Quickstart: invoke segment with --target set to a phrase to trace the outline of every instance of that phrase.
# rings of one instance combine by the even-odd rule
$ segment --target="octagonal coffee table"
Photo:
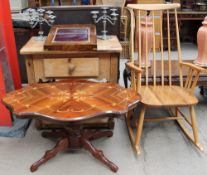
[[[38,161],[33,164],[30,168],[32,172],[37,170],[39,166],[55,156],[59,152],[63,151],[68,148],[71,149],[80,149],[82,148],[89,151],[97,159],[98,159],[111,169],[111,170],[115,172],[119,169],[115,164],[107,159],[104,155],[102,151],[95,148],[90,141],[103,137],[111,137],[114,133],[111,131],[89,130],[84,129],[80,123],[93,118],[103,117],[103,114],[106,118],[108,113],[116,116],[127,113],[127,111],[134,108],[140,99],[139,95],[131,89],[125,89],[117,84],[109,83],[95,83],[87,81],[75,80],[65,81],[42,84],[35,84],[29,85],[25,88],[8,93],[6,97],[1,101],[19,118],[30,118],[47,120],[53,122],[65,124],[71,124],[61,129],[42,133],[43,137],[49,137],[59,139],[56,145],[53,149],[46,151],[45,155]]]

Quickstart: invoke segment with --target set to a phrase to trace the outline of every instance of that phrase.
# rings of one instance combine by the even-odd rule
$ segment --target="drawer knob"
[[[75,70],[76,68],[76,65],[72,64],[69,64],[68,72],[70,76]]]

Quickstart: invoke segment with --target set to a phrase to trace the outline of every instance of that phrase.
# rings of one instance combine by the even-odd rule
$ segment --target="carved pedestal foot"
[[[38,161],[32,165],[30,169],[32,173],[33,172],[36,171],[39,167],[40,166],[49,160],[57,155],[57,153],[58,153],[66,149],[66,147],[67,149],[69,145],[68,138],[66,138],[61,140],[60,140],[53,149],[50,150],[46,152],[44,156]]]
[[[112,162],[107,159],[104,155],[102,151],[97,149],[87,140],[83,138],[82,137],[81,143],[82,141],[83,148],[89,151],[94,157],[102,162],[107,166],[114,172],[117,172],[118,171],[118,167]]]

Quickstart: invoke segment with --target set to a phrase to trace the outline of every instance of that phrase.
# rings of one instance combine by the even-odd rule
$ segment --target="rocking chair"
[[[136,126],[136,134],[135,134],[131,125],[132,123],[132,112],[126,116],[126,122],[132,144],[137,154],[141,154],[140,143],[144,121],[152,121],[175,120],[185,134],[192,142],[196,146],[201,150],[204,150],[198,140],[198,134],[195,111],[194,108],[198,102],[197,98],[193,94],[202,68],[190,63],[181,61],[181,55],[180,40],[177,15],[177,9],[181,4],[173,3],[171,4],[129,4],[128,6],[131,10],[132,15],[136,10],[138,28],[137,32],[138,52],[138,60],[134,61],[134,54],[132,57],[130,62],[126,63],[127,68],[130,69],[131,75],[131,87],[135,89],[141,96],[141,110]],[[170,30],[172,27],[176,27],[177,53],[178,56],[176,69],[178,70],[180,84],[178,85],[173,84],[172,78],[175,73],[175,70],[172,64],[173,55],[171,51],[171,34]],[[145,112],[149,108],[167,108],[170,115],[167,117],[146,117]],[[140,28],[143,22],[149,23],[149,18],[150,16],[152,27],[152,40],[149,41],[149,32],[141,33]],[[160,23],[155,22],[157,16],[163,17],[161,16],[165,10],[167,14],[167,21],[160,20]],[[167,34],[166,43],[163,42],[163,23],[167,22]],[[190,113],[190,117],[187,117],[180,109],[184,107],[189,108]],[[160,38],[156,36],[155,29],[156,25],[160,25]],[[157,52],[155,48],[156,42],[160,42],[161,47],[160,51]],[[188,69],[188,73],[187,77],[183,77],[182,73],[183,69]],[[135,25],[135,20],[131,20],[131,31],[134,31]],[[168,48],[167,54],[164,53],[163,48],[163,44],[167,44]],[[170,25],[170,20],[175,20],[175,26]],[[149,43],[150,41],[152,44],[152,48],[148,49]],[[143,59],[143,49],[146,55]],[[146,30],[149,25],[145,25]],[[144,46],[142,40],[145,39]],[[151,53],[146,53],[150,50]],[[167,59],[164,58],[166,54]],[[187,127],[188,124],[191,127]]]

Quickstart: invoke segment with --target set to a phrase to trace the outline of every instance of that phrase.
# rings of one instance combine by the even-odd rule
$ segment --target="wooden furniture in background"
[[[125,5],[130,4],[136,4],[137,2],[137,0],[126,0],[126,1]]]
[[[43,132],[43,137],[59,138],[59,140],[54,148],[46,152],[42,158],[31,166],[31,172],[35,171],[44,163],[55,156],[59,152],[63,151],[68,148],[71,149],[80,149],[82,148],[90,152],[94,157],[102,162],[114,172],[118,170],[117,166],[106,158],[101,150],[96,149],[89,141],[104,137],[111,137],[114,133],[111,131],[104,131],[84,130],[81,123],[88,119],[101,118],[105,114],[113,114],[117,116],[123,114],[127,113],[127,111],[133,109],[139,101],[139,95],[131,89],[125,89],[114,83],[95,83],[84,81],[73,81],[69,81],[46,84],[34,84],[20,90],[9,93],[3,100],[6,106],[19,118],[27,118],[42,119],[59,123],[70,123],[71,125],[61,129],[62,130],[54,130],[51,132]]]
[[[39,0],[28,0],[28,5],[30,8],[34,8],[39,7]]]
[[[193,6],[195,2],[195,0],[180,0],[181,4],[181,8],[184,10],[192,10],[193,8]]]
[[[118,7],[122,7],[123,8],[126,2],[126,0],[102,0],[102,4],[105,5],[109,5]]]
[[[24,56],[20,54],[20,50],[27,41],[33,36],[37,36],[38,34],[38,29],[19,28],[18,26],[18,28],[14,28],[14,33],[15,39],[17,50],[18,59],[20,74],[21,78],[21,82],[22,84],[26,84],[28,82],[27,77],[26,68],[25,63]]]
[[[181,56],[180,39],[178,27],[177,10],[180,6],[179,4],[163,4],[143,5],[139,4],[135,5],[130,5],[129,3],[128,7],[137,11],[139,22],[140,20],[142,11],[149,11],[152,17],[153,23],[153,44],[151,66],[149,67],[141,67],[141,41],[139,38],[139,57],[138,62],[136,65],[132,56],[132,62],[127,63],[127,67],[131,70],[131,77],[132,87],[140,94],[142,98],[140,102],[141,107],[141,111],[139,115],[139,118],[136,124],[136,133],[134,136],[133,130],[131,126],[132,116],[129,114],[126,119],[128,129],[130,138],[133,146],[137,153],[137,155],[141,153],[140,141],[142,133],[143,125],[144,121],[152,121],[175,120],[187,136],[192,142],[196,146],[201,150],[203,149],[201,145],[198,140],[198,133],[196,120],[196,116],[194,107],[198,102],[197,98],[193,94],[199,78],[199,74],[203,69],[192,64],[183,62],[182,63]],[[162,23],[160,23],[161,35],[160,34],[161,51],[160,53],[156,53],[155,43],[157,39],[155,35],[155,11],[162,13],[163,9],[167,11],[168,48],[167,65],[164,64],[163,42]],[[178,50],[178,54],[177,65],[179,66],[178,73],[179,77],[180,85],[174,85],[172,81],[172,76],[175,72],[172,66],[172,56],[170,38],[171,38],[170,11],[174,11],[175,18],[176,36]],[[170,117],[146,117],[145,114],[146,110],[150,108],[162,108],[169,109]],[[188,74],[184,84],[183,80],[182,68],[188,67]],[[186,116],[181,110],[182,107],[188,108],[190,113],[190,117],[186,117]],[[168,77],[169,78],[165,79],[165,72],[168,72]],[[157,60],[160,60],[159,64],[161,65],[159,70],[157,64],[158,64]],[[152,72],[153,77],[150,80],[150,72]],[[161,77],[157,77],[159,71],[161,73]],[[146,63],[147,63],[149,58],[146,58]],[[192,132],[188,131],[191,127]],[[140,21],[137,25],[140,26]],[[140,31],[138,35],[141,35]],[[152,84],[148,83],[152,81]],[[144,79],[144,82],[141,81]]]
[[[189,41],[195,43],[196,43],[197,39],[197,31],[198,29],[201,25],[201,23],[204,19],[207,14],[207,12],[205,11],[179,11],[181,10],[177,11],[179,28],[180,32],[181,36],[180,34],[181,41]],[[163,29],[164,34],[163,39],[164,39],[165,47],[164,49],[167,49],[167,28],[166,24],[167,18],[167,14],[165,11],[163,14]],[[177,46],[176,45],[176,32],[174,28],[172,27],[171,34],[171,46],[172,50],[176,50]],[[171,26],[176,26],[175,25],[175,21],[172,19],[174,16],[174,12],[170,12],[170,22]]]

